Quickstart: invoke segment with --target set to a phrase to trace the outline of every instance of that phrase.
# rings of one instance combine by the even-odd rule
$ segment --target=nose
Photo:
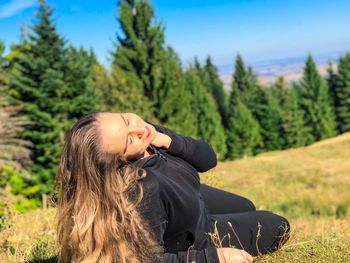
[[[145,131],[145,127],[140,125],[134,125],[129,127],[129,132],[130,134],[138,136],[140,138],[144,135]]]

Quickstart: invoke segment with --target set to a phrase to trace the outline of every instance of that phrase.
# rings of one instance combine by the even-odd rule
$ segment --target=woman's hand
[[[156,134],[156,135],[152,142],[150,143],[156,147],[166,147],[164,148],[168,149],[172,140],[168,135],[161,133],[155,130]]]
[[[234,248],[222,247],[224,248],[217,248],[217,252],[219,257],[220,263],[249,263],[253,262],[253,258],[250,254],[243,250]]]

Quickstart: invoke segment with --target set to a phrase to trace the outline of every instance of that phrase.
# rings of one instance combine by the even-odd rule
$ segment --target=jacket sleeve
[[[189,163],[199,172],[205,172],[217,165],[217,158],[215,153],[210,144],[201,139],[196,140],[190,137],[186,137],[178,134],[171,130],[163,126],[150,123],[151,125],[155,126],[156,130],[160,132],[168,135],[172,140],[167,152],[173,155],[180,157]]]
[[[148,222],[150,228],[160,245],[164,248],[164,242],[163,237],[167,226],[168,218],[166,211],[166,205],[164,199],[161,198],[160,194],[158,181],[152,173],[152,172],[146,169],[147,171],[147,176],[143,179],[141,181],[144,193],[140,208],[140,214],[142,218]],[[186,251],[180,251],[176,253],[169,253],[163,252],[159,258],[154,261],[157,263],[185,263],[189,262],[202,263],[219,263],[219,260],[216,247],[208,247],[201,250],[190,249]]]

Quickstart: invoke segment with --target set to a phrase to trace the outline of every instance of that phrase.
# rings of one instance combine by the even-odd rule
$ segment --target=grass
[[[337,137],[320,142],[307,147],[266,153],[253,157],[231,162],[220,163],[215,169],[202,175],[205,182],[225,190],[242,195],[252,200],[259,210],[270,210],[289,219],[291,223],[291,239],[282,250],[267,256],[256,258],[255,262],[350,262],[350,144],[350,132]]]
[[[254,157],[236,161],[220,163],[215,169],[201,175],[202,180],[209,184],[244,196],[252,200],[259,210],[270,210],[289,219],[291,224],[291,237],[287,244],[278,252],[265,256],[255,258],[255,262],[350,262],[350,136],[350,132],[337,137],[317,143],[308,147],[267,153]],[[56,254],[54,223],[55,208],[35,211],[23,214],[12,214],[8,228],[0,232],[0,262],[21,262],[28,260],[48,258]]]
[[[13,222],[10,227],[0,232],[0,249],[0,262],[7,262],[9,263],[30,261],[40,259],[46,259],[56,255],[56,250],[55,241],[56,237],[54,220],[56,211],[53,207],[48,209],[42,209],[22,214],[14,214],[11,221]]]

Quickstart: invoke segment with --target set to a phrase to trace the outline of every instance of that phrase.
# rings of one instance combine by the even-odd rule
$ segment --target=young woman
[[[244,198],[200,183],[198,172],[204,172],[216,166],[217,162],[216,156],[210,145],[204,141],[182,136],[162,126],[150,124],[134,113],[95,112],[82,117],[74,126],[68,135],[62,152],[57,179],[57,185],[59,189],[58,218],[59,262],[195,262],[199,263],[206,262],[218,263],[225,262],[252,262],[252,256],[275,251],[288,239],[289,225],[286,219],[267,211],[257,211],[252,203]],[[220,239],[212,238],[215,232]],[[216,248],[219,239],[221,248]]]

